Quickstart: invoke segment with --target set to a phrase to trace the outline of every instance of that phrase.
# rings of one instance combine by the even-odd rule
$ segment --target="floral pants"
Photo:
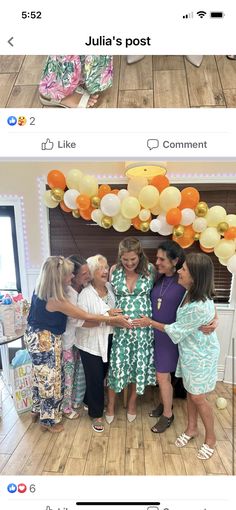
[[[79,350],[74,346],[69,349],[63,351],[63,357],[65,377],[65,387],[64,396],[62,404],[62,408],[64,412],[69,413],[72,411],[74,404],[81,404],[83,401],[86,387],[84,371],[82,363],[80,357]]]
[[[46,330],[34,332],[30,329],[24,335],[24,342],[32,360],[33,372],[33,377],[32,400],[33,400],[32,411],[40,413],[40,419],[41,423],[51,426],[60,422],[62,418],[61,407],[64,390],[64,373],[62,361],[62,346],[61,335],[56,335]]]
[[[76,92],[77,87],[81,86],[91,94],[101,92],[112,86],[113,76],[113,60],[112,56],[104,55],[85,56],[69,55],[65,56],[57,55],[50,55],[47,60],[45,65],[39,87],[39,90],[42,95],[51,99],[59,101],[68,96]]]

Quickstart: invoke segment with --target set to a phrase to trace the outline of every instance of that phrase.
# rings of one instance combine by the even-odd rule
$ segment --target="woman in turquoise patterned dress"
[[[39,87],[39,97],[42,104],[46,106],[58,106],[66,108],[75,107],[92,107],[97,102],[98,94],[112,86],[113,76],[113,60],[112,56],[105,55],[85,56],[69,55],[65,56],[59,55],[50,55],[47,60],[45,65]]]
[[[114,420],[115,395],[129,385],[130,389],[127,412],[127,418],[131,423],[136,417],[136,404],[137,394],[143,394],[146,386],[156,384],[154,361],[154,341],[152,328],[148,327],[144,328],[136,327],[128,331],[116,328],[114,332],[110,358],[110,364],[108,378],[108,403],[106,415],[106,419],[109,424]],[[122,312],[128,316],[130,321],[136,318],[141,314],[151,316],[152,311],[151,309],[150,292],[153,286],[155,277],[155,269],[149,262],[144,253],[140,242],[135,238],[127,237],[119,245],[118,264],[112,268],[111,282],[113,286],[116,299],[116,307],[122,310]]]
[[[218,340],[215,331],[208,335],[203,334],[199,327],[212,321],[215,315],[215,309],[213,299],[213,291],[214,271],[213,264],[209,256],[201,253],[192,253],[187,255],[182,268],[178,270],[179,276],[179,282],[187,291],[182,303],[177,311],[176,322],[168,325],[162,324],[147,317],[145,324],[150,325],[161,331],[165,331],[174,343],[178,344],[179,350],[179,358],[176,371],[176,375],[183,378],[184,387],[187,391],[187,402],[188,422],[186,430],[178,437],[175,443],[177,447],[185,447],[190,440],[198,434],[197,425],[197,419],[199,413],[205,428],[205,440],[198,452],[197,457],[203,460],[207,460],[213,455],[216,439],[214,428],[213,412],[210,403],[206,398],[206,394],[214,390],[217,379],[217,367],[220,349]]]

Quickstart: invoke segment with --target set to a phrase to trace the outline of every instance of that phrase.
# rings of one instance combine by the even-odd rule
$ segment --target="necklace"
[[[163,297],[167,290],[172,284],[174,281],[172,277],[171,280],[164,289],[164,291],[163,289],[164,283],[164,277],[161,285],[161,286],[159,298],[157,298],[157,310],[160,310],[162,303]],[[161,291],[163,290],[163,292]]]

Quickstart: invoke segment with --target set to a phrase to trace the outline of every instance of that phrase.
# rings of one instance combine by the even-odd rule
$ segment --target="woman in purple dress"
[[[185,293],[185,289],[178,282],[178,277],[177,270],[181,268],[185,259],[185,255],[183,249],[175,242],[171,240],[166,240],[158,246],[156,263],[159,275],[159,277],[151,293],[152,309],[152,316],[155,321],[167,324],[175,323],[176,317],[176,313]],[[151,417],[159,418],[159,421],[150,429],[155,433],[162,433],[170,426],[174,419],[174,414],[172,413],[173,403],[173,388],[171,382],[171,372],[175,372],[179,355],[177,343],[175,345],[167,334],[154,329],[154,333],[155,345],[154,350],[155,364],[161,400],[158,406],[149,413]],[[217,323],[217,316],[213,322],[200,328],[203,333],[208,334],[215,330]]]

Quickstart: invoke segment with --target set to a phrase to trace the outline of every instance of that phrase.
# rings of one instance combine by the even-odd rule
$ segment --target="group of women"
[[[43,429],[55,432],[63,431],[62,414],[70,418],[78,417],[78,407],[82,401],[87,405],[93,428],[96,432],[104,432],[103,414],[104,410],[104,378],[108,387],[108,401],[105,413],[106,422],[110,424],[114,421],[116,394],[128,386],[129,392],[127,411],[127,421],[135,421],[137,395],[142,395],[147,385],[155,385],[157,379],[160,391],[160,403],[149,415],[159,419],[152,429],[152,433],[162,433],[173,423],[173,393],[170,374],[177,369],[176,375],[182,377],[187,396],[188,423],[186,429],[176,440],[176,447],[184,447],[197,433],[197,419],[199,413],[205,428],[205,440],[197,454],[200,459],[209,459],[214,451],[215,441],[213,413],[206,396],[215,386],[217,378],[217,364],[219,353],[219,345],[215,332],[217,321],[213,299],[213,266],[210,258],[204,254],[186,255],[175,241],[165,241],[158,246],[156,263],[157,269],[149,262],[137,238],[126,237],[119,245],[118,262],[111,269],[108,283],[109,270],[106,259],[101,254],[79,262],[76,267],[76,257],[49,257],[44,264],[32,300],[25,340],[32,359],[34,379],[32,417],[35,421],[39,418]],[[85,395],[78,389],[78,362],[81,370],[81,362],[85,374],[86,388]],[[68,379],[65,387],[64,373]]]

